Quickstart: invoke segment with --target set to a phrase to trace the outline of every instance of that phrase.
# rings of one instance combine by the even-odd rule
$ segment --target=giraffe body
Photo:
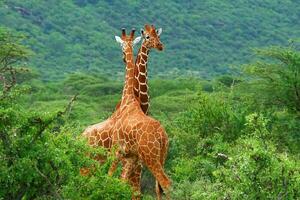
[[[167,152],[168,146],[168,139],[164,129],[159,122],[148,116],[146,116],[138,105],[138,101],[131,103],[125,108],[117,121],[113,131],[112,140],[112,145],[118,145],[123,158],[127,158],[134,159],[135,156],[140,160],[146,165],[153,174],[160,184],[163,187],[167,189],[171,183],[166,176],[163,171],[163,167]]]
[[[135,96],[139,99],[140,105],[144,113],[147,114],[149,107],[149,99],[150,97],[148,93],[148,87],[147,68],[148,56],[151,48],[155,48],[162,51],[162,45],[159,39],[159,35],[161,34],[161,29],[156,30],[153,25],[145,25],[145,29],[141,31],[142,35],[144,39],[138,53],[135,64],[135,75],[134,86]],[[114,118],[115,112],[112,116],[103,122],[92,125],[85,129],[85,131],[81,134],[88,139],[88,144],[94,147],[100,146],[110,150],[111,144],[111,130],[115,122]],[[118,110],[120,106],[121,102],[119,102],[116,107],[116,110]]]
[[[88,138],[88,142],[90,146],[96,147],[100,146],[110,150],[112,142],[111,139],[111,130],[113,126],[113,120],[110,118],[108,118],[108,119],[100,123],[90,126],[84,131],[83,136],[87,138]]]

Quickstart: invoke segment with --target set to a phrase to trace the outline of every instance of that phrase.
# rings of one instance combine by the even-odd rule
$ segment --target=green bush
[[[285,153],[278,153],[275,146],[270,139],[270,133],[267,128],[268,120],[261,115],[255,113],[246,117],[247,121],[244,128],[245,135],[235,141],[226,148],[226,153],[219,150],[223,149],[217,146],[225,145],[220,141],[214,143],[210,155],[209,153],[212,167],[207,171],[213,175],[209,178],[201,173],[201,169],[207,168],[207,165],[201,161],[205,155],[196,156],[192,159],[180,158],[182,164],[178,163],[175,168],[175,173],[172,177],[180,176],[175,184],[173,193],[174,199],[244,199],[296,199],[300,194],[299,187],[300,189],[300,164],[297,158],[289,156]],[[188,177],[193,177],[193,179],[188,179]],[[209,157],[204,160],[208,161]],[[197,165],[197,159],[199,162]]]
[[[18,95],[14,96],[10,95],[0,101],[0,128],[1,132],[0,143],[1,170],[0,181],[0,197],[6,199],[17,199],[21,198],[28,199],[79,199],[83,198],[94,199],[129,199],[131,195],[130,188],[117,179],[106,176],[109,164],[100,166],[86,155],[102,153],[101,149],[88,148],[85,140],[78,136],[79,130],[73,128],[77,124],[62,126],[65,120],[60,113],[35,113],[27,111],[19,105],[17,99],[22,99],[22,96]],[[81,176],[79,172],[81,167],[95,165],[95,171],[91,176],[85,177]],[[19,94],[23,92],[15,90],[11,93]]]

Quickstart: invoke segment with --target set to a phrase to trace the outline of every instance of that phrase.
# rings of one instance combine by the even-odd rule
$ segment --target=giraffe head
[[[155,28],[153,25],[150,25],[146,24],[144,28],[145,29],[141,29],[141,34],[143,38],[143,44],[148,48],[155,48],[159,50],[159,51],[163,50],[163,45],[161,41],[160,40],[160,36],[162,32],[162,28],[156,29]]]
[[[121,45],[123,53],[127,53],[125,52],[130,51],[132,52],[132,49],[134,45],[138,43],[141,39],[141,36],[137,37],[134,39],[135,28],[134,30],[133,28],[130,34],[131,35],[126,35],[126,33],[125,28],[122,28],[122,35],[121,37],[117,36],[115,36],[116,41]]]

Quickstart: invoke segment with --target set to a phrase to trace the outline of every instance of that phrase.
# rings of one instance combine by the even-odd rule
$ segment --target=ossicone
[[[125,37],[126,36],[126,32],[125,28],[122,28],[122,37]]]

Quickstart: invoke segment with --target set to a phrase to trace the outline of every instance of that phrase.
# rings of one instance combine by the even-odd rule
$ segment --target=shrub
[[[7,97],[0,100],[0,168],[1,172],[0,177],[0,198],[9,199],[80,199],[84,198],[93,199],[129,199],[131,195],[129,187],[115,178],[106,176],[109,163],[101,166],[86,155],[104,153],[101,150],[87,147],[85,140],[77,136],[78,130],[71,128],[78,125],[66,125],[62,112],[54,113],[32,113],[22,108],[16,99],[20,100],[23,97],[19,95],[13,96],[12,94],[16,93],[23,94],[15,89]],[[78,173],[81,167],[94,165],[95,170],[89,177],[83,177]]]

